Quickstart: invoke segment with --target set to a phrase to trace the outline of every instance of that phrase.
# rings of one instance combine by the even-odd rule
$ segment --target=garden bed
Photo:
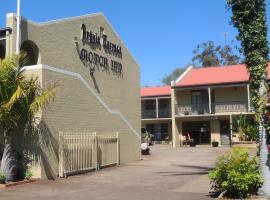
[[[233,147],[237,147],[250,148],[257,148],[258,144],[256,142],[252,141],[241,141],[239,142],[233,142]]]
[[[32,179],[28,180],[23,180],[21,181],[11,182],[4,184],[0,184],[0,189],[5,188],[6,188],[19,185],[30,183],[35,182],[41,180],[39,179]]]

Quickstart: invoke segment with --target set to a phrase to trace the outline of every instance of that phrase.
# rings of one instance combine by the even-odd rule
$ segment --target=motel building
[[[140,69],[136,61],[107,19],[102,13],[87,15],[55,20],[41,23],[37,23],[21,17],[20,50],[27,53],[29,59],[23,70],[26,76],[32,76],[37,77],[42,87],[46,87],[49,83],[56,83],[58,87],[55,99],[45,108],[38,113],[40,119],[37,123],[38,138],[32,138],[36,143],[21,139],[16,141],[16,145],[27,146],[28,152],[33,159],[30,164],[35,178],[54,178],[58,176],[62,177],[73,174],[94,170],[99,170],[100,168],[140,160],[141,129],[140,112]],[[6,16],[6,27],[0,30],[0,59],[15,55],[17,26],[18,21],[15,14],[9,12]]]
[[[146,130],[152,134],[153,138],[156,143],[160,142],[161,143],[172,143],[172,123],[171,100],[171,86],[163,86],[161,87],[147,87],[141,88],[141,103],[142,133]]]
[[[175,81],[171,81],[171,86],[153,87],[147,87],[141,88],[141,113],[142,129],[148,131],[154,135],[154,140],[160,143],[172,143],[174,147],[182,146],[188,134],[194,140],[197,145],[211,145],[211,141],[218,141],[220,145],[230,145],[232,140],[236,140],[232,127],[233,117],[241,114],[250,118],[254,118],[254,112],[250,102],[249,76],[247,71],[245,65],[233,65],[231,66],[224,66],[201,68],[190,67]],[[270,63],[268,66],[268,78],[269,80]]]

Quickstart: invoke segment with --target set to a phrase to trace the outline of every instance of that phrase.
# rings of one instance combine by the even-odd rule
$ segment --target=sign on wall
[[[121,59],[122,57],[122,47],[119,45],[114,43],[109,40],[108,36],[103,33],[104,28],[99,28],[101,29],[101,33],[99,34],[90,30],[87,30],[86,24],[82,24],[81,27],[81,39],[82,43],[87,45],[89,46],[91,50],[90,50],[83,48],[80,49],[80,57],[81,61],[85,64],[85,66],[89,67],[91,73],[93,74],[95,70],[96,69],[107,72],[112,72],[112,74],[116,75],[121,77],[123,74],[123,68],[121,63],[120,62],[113,59],[110,59],[107,57],[99,54],[94,50],[99,49],[99,50],[103,49],[106,54],[114,56],[116,58]]]

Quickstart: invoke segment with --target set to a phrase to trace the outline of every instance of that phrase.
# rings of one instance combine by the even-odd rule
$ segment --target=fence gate
[[[113,133],[101,134],[91,133],[59,132],[59,176],[62,177],[87,172],[93,170],[98,170],[103,167],[119,164],[119,137],[118,132]]]

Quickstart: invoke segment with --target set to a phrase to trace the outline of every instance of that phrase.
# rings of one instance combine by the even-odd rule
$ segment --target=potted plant
[[[196,145],[195,141],[193,140],[195,139],[190,139],[189,143],[190,147],[195,147]]]
[[[198,113],[198,114],[202,115],[200,114],[204,114],[204,111],[203,110],[199,110]]]
[[[149,131],[145,131],[143,134],[143,143],[146,143],[151,146],[152,144],[152,140],[153,136]]]
[[[6,179],[5,175],[1,172],[0,173],[0,184],[5,184],[6,180]]]
[[[188,111],[184,111],[184,115],[189,115],[189,112]]]
[[[144,155],[149,155],[150,153],[150,149],[147,143],[142,143],[141,146],[141,154]]]
[[[212,147],[218,147],[219,143],[219,142],[214,140],[213,142],[212,140]]]

